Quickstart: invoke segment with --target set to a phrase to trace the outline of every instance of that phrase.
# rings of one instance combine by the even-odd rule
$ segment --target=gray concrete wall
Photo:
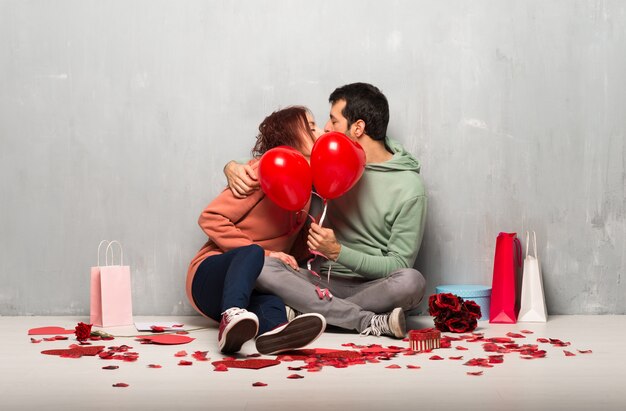
[[[292,0],[198,1],[0,1],[0,315],[87,314],[89,309],[89,267],[95,264],[100,239],[119,239],[125,246],[125,261],[132,266],[135,314],[191,314],[183,289],[187,264],[205,239],[196,224],[198,214],[226,183],[220,170],[227,159],[247,157],[259,122],[275,108],[297,103],[310,106],[322,124],[328,113],[327,95],[337,86],[358,80],[377,84],[391,100],[391,135],[399,139],[421,160],[430,197],[428,221],[423,247],[416,265],[427,277],[430,291],[439,283],[490,283],[495,239],[499,231],[537,230],[549,311],[554,314],[626,313],[624,277],[626,224],[626,115],[626,3],[622,1],[296,1]]]

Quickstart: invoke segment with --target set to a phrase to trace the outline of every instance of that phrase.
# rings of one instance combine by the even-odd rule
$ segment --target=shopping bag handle
[[[114,240],[110,242],[109,242],[108,246],[107,246],[105,258],[106,258],[105,263],[108,267],[108,262],[109,250],[111,250],[111,265],[113,265],[114,261],[114,255],[112,245],[116,243],[119,247],[120,253],[120,266],[123,265],[123,250],[121,245],[118,241]]]
[[[106,243],[108,247],[109,243],[110,244],[108,240],[102,240],[99,245],[98,247],[97,264],[98,268],[100,265],[100,257],[101,249],[102,245]]]
[[[518,237],[515,237],[514,240],[515,253],[517,261],[519,267],[522,267],[522,252],[521,243]]]
[[[537,250],[536,239],[536,235],[535,231],[532,231],[533,235],[533,244],[534,258],[537,259]],[[526,258],[528,258],[529,246],[529,236],[530,232],[528,230],[526,233]]]

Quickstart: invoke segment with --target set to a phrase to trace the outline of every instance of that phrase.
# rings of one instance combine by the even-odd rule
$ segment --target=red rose
[[[444,321],[443,321],[438,318],[436,318],[434,322],[435,328],[438,330],[443,332],[448,331],[448,329]]]
[[[471,317],[477,319],[481,318],[482,315],[480,306],[473,301],[469,300],[470,301],[465,301],[463,304],[464,306],[470,314]]]
[[[435,304],[442,309],[446,310],[444,309],[455,311],[460,311],[461,307],[459,299],[456,295],[449,293],[441,293],[437,295]]]
[[[92,324],[86,324],[82,322],[79,322],[75,328],[75,334],[78,341],[84,341],[90,338],[91,332]]]
[[[477,325],[477,319],[475,318],[470,318],[469,321],[469,326],[467,330],[465,331],[469,332],[473,331],[476,329]]]
[[[451,332],[460,333],[465,332],[469,330],[470,326],[468,319],[461,317],[452,317],[444,323]]]
[[[434,294],[429,297],[428,303],[429,309],[429,314],[433,316],[438,316],[441,312],[440,307],[437,306],[436,303],[437,296],[438,295]]]

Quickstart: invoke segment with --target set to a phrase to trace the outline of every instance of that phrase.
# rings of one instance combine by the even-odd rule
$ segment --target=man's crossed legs
[[[285,304],[303,313],[318,313],[324,316],[328,324],[348,329],[379,335],[380,314],[388,313],[398,307],[405,311],[415,309],[423,297],[425,289],[425,280],[419,271],[411,268],[401,269],[390,273],[387,277],[369,281],[361,278],[343,277],[331,275],[329,284],[327,277],[322,273],[321,279],[305,269],[295,270],[287,266],[278,259],[266,257],[264,266],[256,282],[256,290],[272,293],[282,298]],[[318,285],[322,288],[328,288],[334,297],[320,299],[316,291]],[[404,314],[400,313],[402,317],[402,335],[404,332]],[[390,334],[384,326],[381,334]],[[402,337],[395,332],[396,337]]]

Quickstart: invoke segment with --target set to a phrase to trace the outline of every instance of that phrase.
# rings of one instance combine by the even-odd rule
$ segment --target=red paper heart
[[[72,345],[72,347],[68,349],[61,349],[45,350],[41,352],[42,354],[51,355],[66,356],[70,355],[89,356],[94,356],[104,350],[105,346],[82,346]],[[76,358],[75,356],[70,358]]]
[[[172,345],[185,344],[190,342],[195,339],[184,335],[170,334],[159,334],[161,335],[147,336],[139,336],[140,340],[148,341],[149,343],[165,345]]]
[[[236,360],[218,361],[212,362],[212,365],[217,366],[221,364],[222,365],[228,368],[236,368],[255,369],[259,369],[267,367],[274,366],[280,364],[280,361],[276,360],[266,359],[248,359],[244,360]]]
[[[75,330],[71,330],[65,329],[61,327],[55,326],[49,326],[47,327],[42,327],[30,329],[28,332],[28,335],[47,335],[68,334],[74,334]]]
[[[342,350],[340,351],[333,351],[322,354],[320,356],[324,358],[359,358],[363,356],[360,352],[347,350]]]
[[[374,345],[374,346],[369,347],[361,349],[361,353],[365,354],[370,353],[398,353],[404,350],[401,348],[396,348],[388,347],[390,348],[385,348],[381,346]]]
[[[208,351],[195,351],[192,355],[192,357],[198,361],[207,361],[210,359],[208,358],[207,357]]]

